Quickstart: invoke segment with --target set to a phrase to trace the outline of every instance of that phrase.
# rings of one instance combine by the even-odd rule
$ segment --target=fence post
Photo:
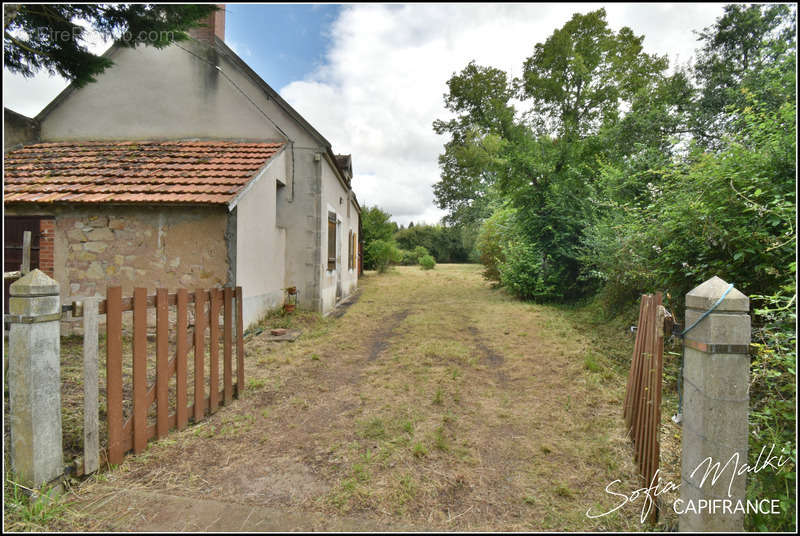
[[[99,416],[98,393],[99,389],[98,366],[98,314],[99,298],[91,297],[83,299],[83,322],[84,342],[83,346],[84,413],[84,473],[88,474],[97,471],[99,467]]]
[[[12,467],[21,484],[30,487],[39,487],[63,475],[61,406],[60,393],[60,324],[61,310],[58,283],[39,270],[35,269],[9,286],[10,327],[9,332],[9,374],[8,381],[10,408],[11,459]]]
[[[715,309],[686,333],[684,339],[682,462],[681,505],[676,511],[683,511],[679,518],[679,531],[703,532],[720,531],[730,532],[743,531],[744,512],[735,508],[740,499],[745,506],[746,473],[739,475],[737,469],[748,462],[749,351],[750,335],[749,298],[732,287]],[[715,276],[686,294],[686,326],[690,327],[707,311],[715,305],[729,288],[728,283]],[[719,479],[713,484],[716,463],[719,463]]]

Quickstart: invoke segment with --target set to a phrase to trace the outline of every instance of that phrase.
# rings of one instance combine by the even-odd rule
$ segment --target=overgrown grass
[[[175,445],[152,444],[144,454],[126,458],[124,466],[108,474],[110,486],[165,490],[176,495],[235,502],[246,496],[264,506],[322,512],[331,518],[397,516],[397,521],[439,530],[640,530],[636,508],[596,521],[585,516],[588,506],[609,509],[615,502],[602,491],[611,480],[621,479],[626,490],[637,485],[629,446],[621,428],[621,399],[626,375],[615,367],[613,358],[595,342],[593,333],[577,312],[519,302],[482,281],[476,265],[440,265],[433,272],[403,266],[386,275],[368,274],[361,282],[363,295],[340,319],[299,315],[283,326],[303,329],[303,334],[295,343],[275,343],[256,333],[246,340],[248,390],[243,398],[200,424],[169,437]],[[277,316],[264,322],[265,329],[285,320]],[[83,517],[80,526],[97,527],[93,519]],[[81,500],[89,504],[94,496],[87,491]],[[112,518],[120,503],[104,513]]]
[[[40,532],[52,530],[52,523],[64,514],[66,510],[66,502],[63,495],[59,494],[57,489],[46,486],[38,490],[28,488],[17,482],[13,473],[7,471],[4,475],[4,530],[11,532]]]

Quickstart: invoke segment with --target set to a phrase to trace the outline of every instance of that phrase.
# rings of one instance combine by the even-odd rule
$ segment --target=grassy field
[[[596,323],[588,311],[521,303],[483,281],[476,265],[438,265],[434,271],[402,266],[380,276],[370,272],[361,280],[358,300],[338,318],[305,313],[267,318],[264,326],[301,328],[304,334],[294,343],[268,342],[265,334],[251,336],[246,343],[246,396],[199,424],[154,443],[141,455],[127,457],[121,466],[76,484],[63,502],[67,507],[40,526],[52,530],[158,530],[132,515],[124,500],[114,499],[116,490],[136,490],[168,496],[263,507],[290,514],[317,515],[333,528],[340,519],[372,527],[402,527],[410,530],[487,531],[640,531],[641,499],[607,516],[591,519],[586,512],[601,513],[618,506],[621,498],[605,493],[607,484],[619,480],[614,489],[628,495],[640,487],[621,416],[631,341],[621,327]]]

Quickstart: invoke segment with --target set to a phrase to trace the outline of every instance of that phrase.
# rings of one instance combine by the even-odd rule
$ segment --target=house
[[[207,27],[191,31],[194,38],[162,49],[113,47],[106,53],[115,64],[85,88],[68,87],[33,119],[5,110],[4,133],[15,145],[4,147],[4,200],[5,246],[13,246],[25,228],[34,231],[35,260],[60,283],[63,299],[91,295],[105,296],[107,286],[120,285],[127,294],[135,287],[202,288],[225,285],[242,286],[245,328],[284,302],[285,288],[296,286],[298,307],[326,313],[357,288],[360,208],[351,186],[352,162],[350,155],[335,156],[331,144],[224,43],[224,10],[210,15]]]

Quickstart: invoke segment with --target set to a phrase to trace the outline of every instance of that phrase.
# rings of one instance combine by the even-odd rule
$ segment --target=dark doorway
[[[34,216],[5,216],[4,221],[4,272],[20,271],[23,257],[23,231],[31,231],[31,241],[30,264],[31,270],[39,267],[39,256],[41,232],[41,223],[42,217]],[[8,311],[8,298],[9,286],[15,280],[4,280],[4,311]]]

